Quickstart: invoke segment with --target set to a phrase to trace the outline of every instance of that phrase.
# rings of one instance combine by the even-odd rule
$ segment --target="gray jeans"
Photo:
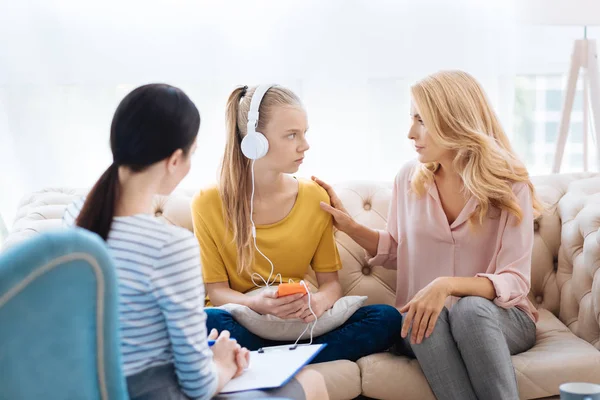
[[[405,339],[401,339],[396,346],[395,351],[401,354],[416,357],[434,393],[438,400],[469,400],[473,399],[498,400],[519,400],[517,383],[511,356],[529,350],[535,343],[536,325],[526,313],[516,308],[505,309],[497,306],[491,301],[481,297],[469,296],[459,300],[450,310],[444,308],[441,313],[431,336],[425,339],[419,344],[410,344],[410,331]]]
[[[127,389],[131,400],[190,400],[181,390],[172,364],[160,365],[162,366],[153,367],[131,376],[127,377]],[[293,377],[287,384],[279,388],[264,390],[256,390],[227,394],[218,395],[212,399],[219,400],[258,399],[267,399],[272,398],[282,399],[305,400],[305,393],[300,383]]]

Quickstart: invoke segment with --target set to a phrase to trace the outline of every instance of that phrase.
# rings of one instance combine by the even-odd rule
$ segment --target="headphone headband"
[[[257,87],[252,96],[251,101],[249,112],[248,114],[247,133],[254,132],[258,124],[259,118],[259,109],[263,98],[267,92],[271,87],[276,86],[273,84],[262,84]]]

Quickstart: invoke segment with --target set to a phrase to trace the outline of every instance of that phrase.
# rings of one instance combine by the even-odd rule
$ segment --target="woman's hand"
[[[314,321],[315,317],[313,313],[317,316],[317,319],[321,317],[330,307],[328,309],[326,302],[319,293],[315,293],[310,295],[310,304],[313,312],[312,313],[310,309],[307,304],[305,309],[303,313],[300,317],[305,323],[309,323]]]
[[[237,375],[239,369],[237,360],[237,356],[242,347],[235,341],[237,340],[230,339],[230,334],[227,330],[220,332],[220,335],[214,328],[208,338],[216,341],[215,344],[210,348],[213,353],[213,359],[218,370],[221,384],[220,388],[235,376]]]
[[[256,296],[252,296],[250,307],[254,311],[264,315],[272,315],[284,319],[289,319],[300,318],[307,306],[307,295],[302,293],[276,298],[276,292],[266,290]]]
[[[379,239],[379,233],[375,230],[360,224],[355,221],[346,210],[341,201],[330,185],[313,176],[312,179],[314,181],[326,190],[330,198],[331,205],[324,202],[320,202],[320,207],[325,211],[332,215],[334,227],[345,233],[368,252],[372,256],[377,254]]]
[[[438,278],[432,282],[417,293],[412,300],[399,310],[402,314],[406,313],[403,324],[401,335],[405,339],[412,325],[411,344],[421,344],[423,337],[428,338],[432,333],[438,318],[444,306],[445,301],[450,294],[448,283],[444,278]]]
[[[353,228],[355,222],[346,210],[343,204],[331,186],[323,181],[313,176],[312,175],[312,180],[325,189],[330,197],[331,205],[324,202],[320,203],[321,208],[333,216],[334,220],[334,225],[338,230],[347,233]]]
[[[234,378],[235,378],[243,374],[246,369],[248,368],[250,359],[250,352],[247,348],[243,347],[238,350],[236,356],[237,370],[234,376]]]
[[[233,378],[240,376],[248,367],[249,364],[250,354],[249,350],[244,347],[240,347],[238,344],[239,349],[237,351],[235,355],[235,359],[237,367],[237,370],[233,376]],[[215,340],[219,337],[219,333],[216,329],[212,329],[208,337],[209,340]]]

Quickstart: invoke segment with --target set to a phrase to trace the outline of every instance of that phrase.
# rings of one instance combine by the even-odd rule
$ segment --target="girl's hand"
[[[276,292],[266,290],[255,296],[253,296],[250,308],[258,313],[265,315],[272,315],[284,319],[289,319],[300,318],[307,306],[307,300],[306,295],[301,293],[277,298],[276,296]]]
[[[319,295],[319,293],[311,294],[311,308],[315,315],[319,318],[329,309],[326,307],[325,303]],[[314,316],[307,304],[306,308],[300,318],[304,320],[305,323],[309,323],[315,320]]]

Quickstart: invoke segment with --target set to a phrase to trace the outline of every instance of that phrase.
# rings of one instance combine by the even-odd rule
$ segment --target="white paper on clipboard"
[[[252,351],[250,354],[250,359],[249,368],[240,376],[230,381],[223,389],[220,393],[229,393],[249,390],[266,389],[279,387],[284,385],[298,372],[315,357],[327,344],[305,345],[299,345],[292,350],[292,344],[283,346],[265,347],[264,352]]]

